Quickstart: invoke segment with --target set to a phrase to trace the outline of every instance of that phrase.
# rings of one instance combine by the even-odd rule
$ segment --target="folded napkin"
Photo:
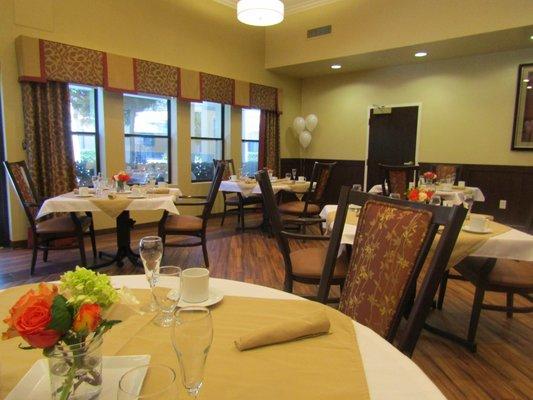
[[[235,345],[238,350],[242,351],[268,345],[290,341],[296,339],[320,335],[329,332],[330,322],[324,311],[318,311],[298,318],[268,326],[249,333],[242,336],[235,341]]]

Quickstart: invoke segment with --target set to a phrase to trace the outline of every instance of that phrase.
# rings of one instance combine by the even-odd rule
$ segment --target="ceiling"
[[[285,13],[289,15],[292,14],[324,5],[329,3],[333,3],[340,0],[282,0],[285,6]],[[213,0],[219,3],[235,8],[238,0]]]

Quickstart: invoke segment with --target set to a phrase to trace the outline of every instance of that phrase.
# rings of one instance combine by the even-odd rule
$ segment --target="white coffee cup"
[[[467,187],[466,186],[466,182],[464,181],[458,181],[458,187],[463,188]]]
[[[486,217],[482,215],[471,214],[470,217],[469,224],[469,228],[474,231],[483,232],[487,229],[487,222],[488,222]]]
[[[79,195],[82,196],[88,196],[89,194],[89,188],[87,187],[79,187]]]
[[[205,301],[209,298],[209,270],[205,268],[189,268],[182,271],[181,280],[182,300],[189,303],[199,303]]]
[[[237,175],[230,175],[230,181],[237,181]]]
[[[300,182],[304,182],[306,181],[306,177],[304,176],[298,176],[298,181]]]

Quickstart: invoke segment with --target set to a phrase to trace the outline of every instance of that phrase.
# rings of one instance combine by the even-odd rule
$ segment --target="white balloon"
[[[299,141],[301,146],[305,149],[308,147],[311,142],[312,138],[310,132],[304,130],[304,131],[299,134]]]
[[[293,128],[296,133],[299,134],[303,131],[304,131],[306,123],[305,124],[305,119],[302,117],[296,117],[293,122]]]
[[[314,114],[309,114],[305,119],[305,126],[308,131],[311,132],[315,129],[318,123],[318,119],[316,115]]]

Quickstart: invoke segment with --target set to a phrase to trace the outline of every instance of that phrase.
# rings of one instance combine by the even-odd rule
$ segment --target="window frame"
[[[167,148],[168,156],[167,160],[168,168],[168,180],[166,181],[169,185],[172,181],[172,175],[171,164],[172,160],[171,129],[171,99],[166,97],[162,97],[146,95],[141,95],[144,97],[166,100],[167,106],[167,135],[152,134],[142,133],[128,133],[124,132],[124,138],[132,137],[147,138],[152,138],[167,139]],[[129,94],[125,93],[122,98],[124,98]],[[125,145],[124,150],[125,152]],[[132,94],[134,96],[136,95]]]
[[[98,88],[96,87],[82,85],[73,83],[68,85],[69,91],[69,107],[70,129],[71,141],[72,139],[72,135],[94,136],[95,142],[96,166],[96,174],[101,172],[100,145],[100,130],[99,132],[100,123],[98,95]],[[92,89],[94,98],[95,120],[95,132],[80,132],[72,130],[72,119],[70,115],[70,87],[83,87],[87,88]]]
[[[258,132],[258,138],[257,140],[251,139],[244,139],[243,136],[243,131],[241,128],[241,149],[242,149],[242,144],[245,143],[249,142],[253,143],[257,143],[258,147],[258,159],[257,164],[258,162],[258,171],[259,169],[259,157],[260,137],[260,132]],[[243,108],[241,112],[242,114],[246,110],[257,110],[253,108]],[[241,168],[244,163],[243,157],[242,150],[241,150]]]
[[[221,128],[220,132],[221,132],[220,138],[202,137],[192,136],[192,128],[190,134],[191,144],[193,140],[219,141],[223,142],[222,143],[221,150],[221,160],[225,160],[225,133],[226,135],[225,128],[225,105],[221,103],[216,103],[220,107],[221,117]],[[211,179],[199,179],[195,180],[191,179],[191,183],[200,183],[211,182]],[[204,101],[200,102],[195,102],[203,105]],[[192,157],[192,150],[190,154]],[[210,102],[213,103],[215,102]]]

